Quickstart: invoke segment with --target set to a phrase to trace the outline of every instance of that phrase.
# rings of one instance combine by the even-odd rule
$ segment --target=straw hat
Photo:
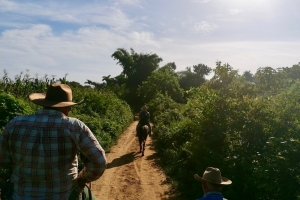
[[[204,181],[209,182],[214,184],[225,185],[229,185],[233,182],[232,181],[225,177],[222,177],[221,174],[220,170],[218,168],[208,167],[205,171],[202,177],[199,177],[196,173],[194,176],[195,179],[202,182]]]
[[[80,104],[83,100],[79,101],[81,102],[76,103],[72,101],[72,91],[70,87],[68,85],[64,84],[52,84],[48,89],[46,94],[42,93],[33,93],[29,95],[29,99],[34,103],[45,107],[66,107],[75,105]]]

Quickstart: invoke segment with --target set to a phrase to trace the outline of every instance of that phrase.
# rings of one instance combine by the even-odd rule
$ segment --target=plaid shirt
[[[204,198],[199,198],[196,200],[228,200],[224,198],[223,199],[222,193],[218,192],[210,192],[206,193],[203,197]]]
[[[77,178],[82,177],[88,182],[98,179],[103,173],[106,167],[106,163],[105,152],[91,131],[84,123],[77,119],[65,116],[62,112],[54,110],[43,109],[38,111],[33,115],[28,115],[17,117],[9,122],[6,126],[2,136],[0,133],[0,166],[10,166],[13,170],[11,179],[14,184],[14,199],[68,199],[71,192],[77,185]],[[84,168],[78,175],[78,160],[77,153],[80,152],[88,158],[88,163],[84,163]]]

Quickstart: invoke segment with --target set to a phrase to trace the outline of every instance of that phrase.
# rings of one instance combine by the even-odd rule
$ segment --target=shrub
[[[0,109],[1,113],[0,124],[0,130],[1,132],[9,121],[18,116],[31,113],[32,111],[28,104],[23,101],[19,99],[17,99],[13,96],[1,90],[0,91]]]

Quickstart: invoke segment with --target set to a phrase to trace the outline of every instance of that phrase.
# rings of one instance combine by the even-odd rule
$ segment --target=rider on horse
[[[149,134],[151,135],[150,117],[150,113],[146,110],[149,108],[145,105],[141,108],[141,110],[139,114],[139,122],[136,128],[137,133],[141,128],[142,126],[147,125],[149,128]]]

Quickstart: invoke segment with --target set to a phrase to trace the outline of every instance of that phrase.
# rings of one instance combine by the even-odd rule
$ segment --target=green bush
[[[0,134],[2,134],[2,132],[9,121],[18,116],[31,113],[32,111],[28,105],[21,100],[17,99],[13,96],[1,90],[0,91],[0,118]],[[9,177],[10,171],[11,170],[1,167],[0,168],[0,177],[4,178],[3,181],[4,179]]]
[[[14,118],[21,115],[28,114],[33,112],[26,102],[22,101],[21,99],[17,99],[13,96],[1,90],[0,91],[0,110],[1,114],[0,123],[0,132],[2,132],[7,123]]]
[[[300,110],[299,100],[300,96],[300,84],[299,82],[277,95],[271,96],[260,96],[253,93],[249,96],[239,89],[237,82],[227,88],[214,89],[204,86],[190,91],[188,103],[182,106],[179,116],[180,121],[173,117],[174,108],[172,113],[168,108],[155,116],[156,122],[156,132],[155,143],[161,158],[161,162],[166,172],[176,183],[177,189],[181,192],[184,199],[194,199],[201,195],[198,182],[193,179],[193,173],[202,174],[206,167],[211,166],[220,168],[223,175],[231,179],[234,183],[223,190],[224,196],[230,199],[298,199],[300,182],[299,176],[300,172],[299,160],[300,130],[299,116]],[[170,103],[165,108],[171,107],[172,101],[163,101]]]

